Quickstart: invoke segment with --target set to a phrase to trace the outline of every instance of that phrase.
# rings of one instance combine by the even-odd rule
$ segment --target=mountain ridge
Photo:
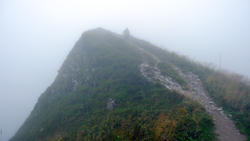
[[[157,57],[162,60],[180,65],[187,66],[187,61],[180,61],[175,54],[168,54],[161,49],[152,47],[153,45],[130,36],[129,42],[124,41],[121,36],[101,28],[97,28],[83,33],[63,63],[54,82],[46,90],[40,97],[36,105],[30,115],[22,126],[11,140],[113,140],[140,140],[144,138],[150,140],[160,140],[167,139],[178,140],[186,138],[194,140],[211,140],[215,139],[215,135],[213,131],[214,127],[211,116],[206,113],[204,108],[200,104],[185,97],[176,91],[168,90],[160,83],[156,81],[152,83],[141,74],[140,65],[146,60],[149,64],[153,65],[157,62],[153,56],[141,50],[157,54]],[[167,69],[169,65],[167,63],[162,66],[165,70],[161,69],[161,73],[169,74],[174,76],[178,73],[172,69]],[[106,109],[107,103],[111,97],[116,104],[114,109],[110,111]],[[178,77],[174,81],[182,81],[185,86],[185,81]],[[144,48],[137,48],[134,46],[139,46]],[[148,68],[148,72],[153,71]]]

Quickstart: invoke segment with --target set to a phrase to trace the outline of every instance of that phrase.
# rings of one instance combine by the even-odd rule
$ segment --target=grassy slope
[[[249,83],[242,83],[245,81],[245,77],[241,75],[224,71],[215,70],[211,64],[204,64],[198,63],[184,56],[181,56],[175,53],[164,50],[149,43],[145,41],[136,39],[137,38],[131,38],[131,42],[141,47],[157,56],[162,60],[167,61],[174,64],[178,66],[184,70],[190,71],[198,75],[201,79],[206,89],[214,100],[218,105],[223,107],[223,108],[227,113],[232,115],[232,118],[241,132],[248,135],[248,140],[250,141],[250,95],[250,87]]]
[[[212,131],[214,127],[211,118],[200,105],[182,96],[174,91],[170,91],[160,84],[156,83],[154,84],[148,81],[142,76],[138,66],[145,57],[142,53],[130,45],[107,31],[100,29],[96,29],[84,33],[70,53],[59,71],[54,83],[42,94],[31,114],[16,134],[11,140],[68,140],[131,140],[161,140],[165,139],[180,140],[210,140],[214,139],[214,134]],[[109,98],[113,98],[117,106],[111,111],[106,110],[106,105]],[[80,84],[74,89],[74,80]]]

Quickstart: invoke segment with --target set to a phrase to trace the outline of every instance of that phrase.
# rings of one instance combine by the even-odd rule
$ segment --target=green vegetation
[[[155,46],[145,41],[130,37],[133,44],[137,45],[150,52],[162,60],[167,61],[183,69],[183,70],[190,71],[194,73],[199,76],[202,81],[204,86],[208,92],[217,104],[222,107],[225,112],[231,115],[234,122],[241,131],[244,134],[248,135],[248,141],[250,141],[250,86],[249,80],[243,76],[238,74],[226,72],[226,71],[215,70],[213,65],[205,63],[203,64],[190,59],[187,57],[179,55],[173,52],[168,51]]]
[[[211,116],[205,112],[205,109],[199,104],[177,93],[179,92],[167,90],[162,84],[149,82],[140,72],[139,65],[146,59],[150,65],[154,65],[154,60],[148,55],[146,55],[132,45],[119,38],[115,34],[99,28],[97,29],[85,32],[77,42],[60,69],[54,83],[42,94],[33,110],[11,141],[30,140],[59,140],[63,141],[98,140],[181,140],[203,140],[209,141],[215,139],[214,128]],[[116,104],[114,109],[110,111],[106,109],[107,103],[109,98],[113,98]],[[176,75],[174,71],[165,68],[166,64],[160,65],[166,74]],[[175,81],[180,81],[177,76]]]
[[[243,76],[235,74],[224,72],[216,72],[208,76],[205,82],[205,84],[206,88],[211,95],[211,96],[217,103],[223,107],[223,108],[227,113],[232,115],[232,118],[241,132],[245,134],[250,135],[250,99],[249,95],[250,91],[250,86],[245,83],[242,82],[243,78]]]
[[[168,76],[170,77],[183,87],[187,87],[187,84],[185,80],[180,77],[180,76],[172,66],[169,62],[166,61],[158,63],[158,67],[160,70],[162,75],[164,76]]]

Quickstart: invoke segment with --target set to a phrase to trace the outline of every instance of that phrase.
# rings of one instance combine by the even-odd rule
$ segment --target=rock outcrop
[[[111,97],[108,101],[107,106],[107,110],[112,110],[115,106],[116,105],[113,99]]]

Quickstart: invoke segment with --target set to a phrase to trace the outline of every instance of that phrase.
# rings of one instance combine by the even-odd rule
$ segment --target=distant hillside
[[[125,41],[122,36],[100,28],[84,32],[71,51],[62,65],[54,81],[39,98],[32,112],[17,132],[11,139],[11,141],[50,140],[80,141],[81,140],[206,140],[208,141],[216,139],[212,117],[206,111],[201,104],[182,95],[176,90],[167,89],[156,79],[147,78],[148,76],[153,78],[153,68],[159,68],[161,75],[168,77],[171,81],[179,84],[184,90],[189,89],[187,83],[171,65],[171,63],[187,71],[190,71],[198,75],[207,91],[211,93],[211,97],[229,113],[230,113],[243,132],[249,135],[250,123],[249,106],[250,102],[249,95],[249,86],[244,83],[239,79],[235,79],[231,76],[215,70],[208,66],[193,62],[188,59],[171,52],[162,49],[142,40],[130,36],[129,42]],[[140,67],[145,62],[147,62],[145,73],[148,73],[146,78],[142,73]],[[149,52],[163,61],[159,63],[156,58],[152,57]]]

